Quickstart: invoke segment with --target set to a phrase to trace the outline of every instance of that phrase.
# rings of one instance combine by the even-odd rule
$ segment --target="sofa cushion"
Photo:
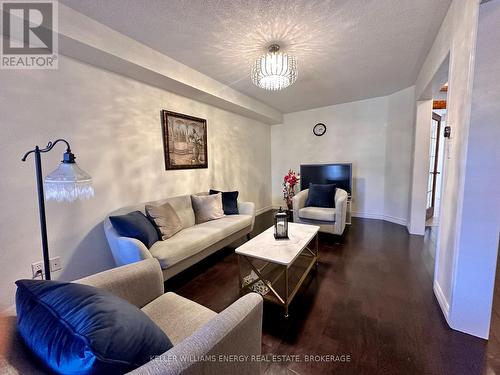
[[[308,192],[308,196],[305,205],[307,207],[318,207],[335,208],[335,196],[336,184],[316,184],[310,183]]]
[[[335,208],[313,207],[307,207],[300,209],[298,214],[300,218],[305,219],[322,221],[326,221],[335,222]]]
[[[238,205],[237,200],[239,193],[238,191],[222,192],[216,190],[210,189],[209,194],[212,194],[211,195],[220,193],[222,194],[222,198],[223,210],[225,215],[232,215],[239,214]]]
[[[142,311],[152,319],[166,334],[174,345],[175,345],[193,333],[199,328],[217,315],[215,312],[197,303],[171,292],[169,292],[159,297],[142,308]]]
[[[17,280],[18,287],[16,295],[17,328],[25,343],[36,356],[40,360],[55,373],[76,373],[80,374],[103,373],[124,373],[147,363],[151,356],[161,354],[171,348],[172,344],[164,332],[145,314],[134,305],[110,293],[91,286],[75,283],[41,280]]]
[[[149,249],[159,238],[156,229],[149,219],[140,211],[134,211],[127,214],[118,216],[110,216],[109,219],[115,229],[120,236],[134,238],[140,241]]]
[[[222,193],[211,195],[191,195],[192,204],[195,215],[196,220],[196,224],[203,223],[212,220],[216,220],[222,218],[224,214],[222,203]]]
[[[156,242],[150,249],[151,254],[160,261],[160,265],[165,269],[195,254],[237,232],[247,227],[252,225],[252,216],[248,215],[229,215],[217,220],[210,221],[184,229],[169,239]]]
[[[0,355],[0,374],[5,375],[22,375],[26,374],[33,375],[47,375],[48,371],[44,369],[37,359],[30,352],[16,328],[16,321],[15,310],[10,314],[0,318],[0,340],[4,340],[0,345],[0,351],[3,351]]]
[[[172,207],[179,217],[181,221],[184,228],[188,228],[195,225],[195,217],[194,212],[192,206],[191,195],[184,195],[182,196],[172,197],[159,201],[153,202],[149,202],[149,204],[160,205],[168,202]]]
[[[159,233],[161,239],[165,240],[171,237],[178,232],[183,229],[182,223],[179,217],[175,211],[172,207],[170,203],[167,202],[162,205],[158,206],[147,204],[145,208],[147,214],[150,219],[155,225]]]

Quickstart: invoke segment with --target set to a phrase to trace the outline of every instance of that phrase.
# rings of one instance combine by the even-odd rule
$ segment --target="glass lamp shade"
[[[91,198],[94,194],[94,190],[92,184],[92,178],[75,163],[68,163],[62,162],[58,167],[58,168],[45,177],[44,184],[45,194],[46,200],[51,200],[72,202],[78,199],[86,199]]]

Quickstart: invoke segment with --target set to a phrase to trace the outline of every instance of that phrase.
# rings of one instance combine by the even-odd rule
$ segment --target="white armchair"
[[[337,235],[342,235],[346,225],[347,199],[348,195],[345,190],[337,188],[335,194],[335,208],[311,207],[305,207],[309,191],[309,189],[305,189],[293,197],[293,219],[295,223],[311,224],[320,226],[320,231]]]

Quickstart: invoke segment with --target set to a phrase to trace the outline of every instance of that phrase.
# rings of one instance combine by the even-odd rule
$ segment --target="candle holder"
[[[274,235],[275,239],[288,239],[288,213],[283,211],[284,210],[280,207],[274,218]]]

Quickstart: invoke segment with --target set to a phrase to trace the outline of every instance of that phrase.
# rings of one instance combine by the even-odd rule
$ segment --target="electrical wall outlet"
[[[50,258],[50,271],[53,272],[63,269],[62,268],[60,257],[53,257],[55,258]]]
[[[39,261],[31,264],[33,278],[39,277],[43,278],[44,274],[44,268],[43,261]],[[53,258],[50,258],[49,262],[50,266],[50,271],[53,272],[58,271],[62,269],[62,265],[61,260],[59,256]]]
[[[33,278],[38,277],[42,277],[43,275],[44,270],[43,263],[41,260],[40,262],[36,262],[31,264]]]

